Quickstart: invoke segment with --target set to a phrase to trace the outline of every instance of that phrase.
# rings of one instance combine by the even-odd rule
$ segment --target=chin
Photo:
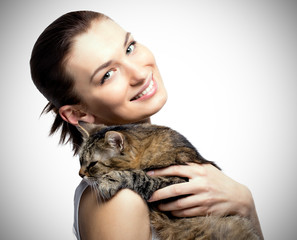
[[[156,101],[154,101],[154,103],[151,104],[155,107],[151,110],[151,111],[149,115],[148,114],[147,118],[155,114],[161,110],[167,101],[167,94],[164,95],[160,98],[156,99]]]
[[[164,91],[164,92],[157,100],[155,106],[159,107],[158,108],[157,112],[158,111],[165,105],[166,101],[167,103],[168,96],[166,91]]]

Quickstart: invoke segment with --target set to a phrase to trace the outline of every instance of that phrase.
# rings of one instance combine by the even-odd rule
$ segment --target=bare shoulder
[[[88,187],[84,192],[81,199],[79,210],[79,223],[80,233],[82,240],[94,240],[101,239],[99,240],[112,239],[127,239],[132,240],[147,239],[151,239],[151,233],[150,228],[148,207],[142,198],[137,194],[130,190],[126,189],[119,191],[112,199],[105,203],[98,203],[94,192]]]

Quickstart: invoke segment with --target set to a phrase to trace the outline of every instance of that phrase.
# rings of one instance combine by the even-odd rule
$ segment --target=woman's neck
[[[140,121],[136,122],[136,124],[147,123],[151,123],[151,119],[149,118],[145,118],[147,119],[144,119]]]

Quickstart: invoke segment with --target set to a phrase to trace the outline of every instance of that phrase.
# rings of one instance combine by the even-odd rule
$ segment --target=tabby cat
[[[167,127],[148,124],[130,124],[118,126],[109,126],[90,124],[79,122],[79,129],[84,137],[84,141],[80,149],[80,163],[81,165],[80,174],[96,192],[99,201],[106,201],[113,197],[120,190],[126,188],[133,190],[146,200],[150,198],[154,191],[172,184],[179,183],[187,181],[187,179],[176,177],[155,177],[147,175],[146,172],[152,169],[156,169],[178,164],[180,165],[189,162],[193,162],[201,164],[206,163],[210,163],[217,167],[215,163],[205,160],[192,145],[187,139],[177,132]],[[183,218],[177,218],[163,212],[158,211],[156,207],[156,203],[148,203],[150,210],[150,218],[152,226],[155,229],[160,240],[188,240],[213,239],[236,240],[245,239],[249,240],[259,239],[255,233],[249,220],[245,218],[237,216],[232,216],[218,217],[214,216]]]

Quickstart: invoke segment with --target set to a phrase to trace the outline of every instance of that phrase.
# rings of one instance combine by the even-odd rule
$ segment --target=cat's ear
[[[91,123],[89,123],[82,121],[78,121],[78,124],[76,126],[78,130],[83,136],[84,138],[88,138],[94,131],[98,131],[106,126],[104,125],[99,125]]]
[[[90,134],[88,130],[88,123],[86,123],[82,121],[78,121],[78,124],[76,126],[77,130],[81,133],[84,138],[88,138]]]
[[[105,135],[105,142],[107,143],[114,148],[118,149],[119,151],[123,151],[124,147],[124,137],[121,133],[114,131],[107,131]]]

